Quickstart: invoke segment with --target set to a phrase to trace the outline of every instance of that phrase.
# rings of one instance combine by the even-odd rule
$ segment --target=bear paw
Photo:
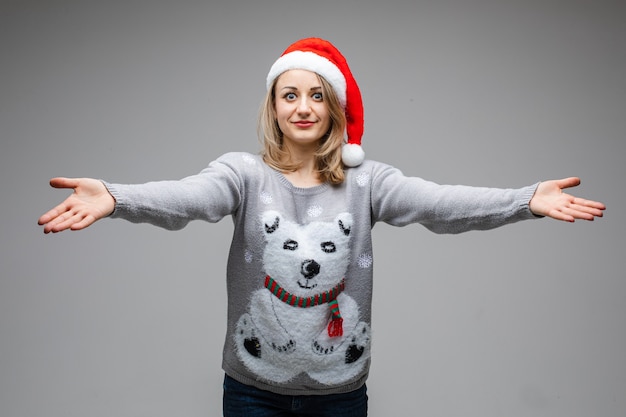
[[[313,342],[313,350],[318,354],[325,355],[332,354],[335,350],[335,349],[334,345],[325,346],[320,343],[320,342],[316,340],[316,341]]]
[[[295,348],[296,343],[292,340],[288,340],[285,344],[279,345],[274,342],[271,343],[272,348],[276,351],[280,353],[288,353],[292,352]]]
[[[242,341],[244,349],[251,355],[260,359],[261,355],[261,346],[259,338],[256,336],[256,332],[251,317],[247,314],[242,315],[237,323],[236,331]]]
[[[362,322],[357,327],[352,335],[350,340],[349,345],[346,350],[345,357],[345,363],[350,364],[355,362],[362,357],[366,347],[369,345],[370,339],[370,326],[366,323]]]

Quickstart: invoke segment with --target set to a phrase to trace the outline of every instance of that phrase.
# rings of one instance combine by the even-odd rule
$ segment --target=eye
[[[335,244],[331,241],[326,241],[328,242],[324,242],[320,245],[323,252],[327,253],[331,253],[336,252],[336,248]]]
[[[282,97],[288,101],[292,101],[296,99],[297,97],[297,95],[293,92],[288,92],[282,96]]]
[[[317,101],[323,101],[323,94],[321,92],[317,92],[312,95],[312,98]]]
[[[298,248],[298,242],[291,239],[289,239],[283,243],[283,249],[288,250],[294,251],[295,250]]]

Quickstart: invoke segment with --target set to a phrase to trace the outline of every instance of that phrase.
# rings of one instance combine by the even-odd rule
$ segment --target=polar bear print
[[[349,265],[349,243],[352,218],[351,213],[341,213],[331,222],[313,222],[303,225],[286,220],[277,210],[262,213],[261,222],[266,241],[263,257],[265,279],[263,288],[253,293],[247,312],[240,317],[236,325],[235,338],[237,354],[246,367],[263,379],[276,382],[287,382],[303,372],[322,384],[334,384],[349,380],[361,371],[370,355],[370,325],[360,320],[358,305],[353,298],[343,292],[345,287],[344,277]]]

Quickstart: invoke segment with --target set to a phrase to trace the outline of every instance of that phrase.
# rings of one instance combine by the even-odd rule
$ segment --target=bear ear
[[[270,234],[274,232],[278,229],[280,221],[280,214],[275,211],[267,211],[262,214],[262,221],[264,225],[264,229],[265,233]]]
[[[349,213],[342,213],[337,216],[335,220],[343,234],[347,236],[349,236],[351,229],[353,221],[352,215]]]

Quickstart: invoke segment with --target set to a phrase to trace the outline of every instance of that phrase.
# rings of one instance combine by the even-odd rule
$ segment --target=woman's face
[[[283,134],[283,141],[286,146],[310,147],[314,150],[317,149],[320,139],[328,133],[331,123],[330,116],[327,105],[324,100],[321,83],[318,76],[313,72],[305,70],[289,70],[280,75],[275,86],[275,108],[278,125]]]

